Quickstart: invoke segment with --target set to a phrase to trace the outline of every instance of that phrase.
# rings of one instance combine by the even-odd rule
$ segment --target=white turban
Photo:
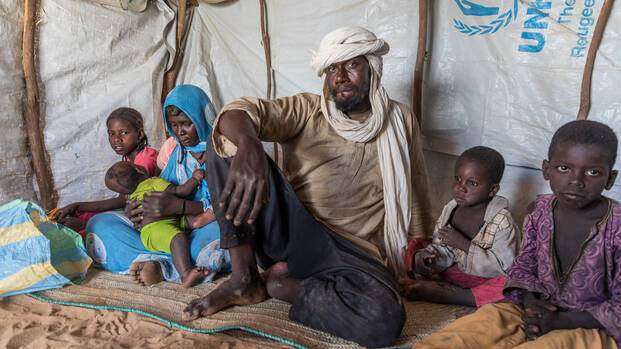
[[[411,216],[410,194],[411,190],[411,171],[409,149],[403,113],[397,104],[390,100],[380,82],[382,74],[382,56],[389,51],[389,45],[383,40],[376,37],[372,32],[360,27],[344,27],[335,30],[324,37],[320,43],[318,51],[313,53],[311,66],[324,81],[323,94],[321,100],[323,114],[332,127],[342,137],[353,142],[369,142],[377,136],[378,154],[383,183],[385,216],[384,221],[384,241],[389,267],[397,277],[405,274],[404,256],[408,243],[407,239]],[[369,93],[372,114],[367,120],[361,121],[351,119],[344,113],[336,108],[326,84],[324,71],[331,64],[351,59],[364,54],[369,63],[371,74]]]

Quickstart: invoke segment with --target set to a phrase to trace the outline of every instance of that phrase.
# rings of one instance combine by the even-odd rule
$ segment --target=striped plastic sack
[[[20,200],[16,200],[0,206],[0,297],[41,290],[60,287],[68,283],[77,283],[83,280],[92,261],[86,253],[81,237],[72,230],[49,220],[44,211],[34,203]]]

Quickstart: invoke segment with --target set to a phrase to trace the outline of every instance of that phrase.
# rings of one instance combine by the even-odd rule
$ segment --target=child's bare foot
[[[216,220],[215,216],[212,210],[208,210],[200,214],[192,216],[188,215],[185,216],[186,222],[186,230],[190,230],[189,231],[200,228],[209,224]]]
[[[148,261],[144,262],[135,262],[130,265],[130,275],[133,280],[137,283],[144,286],[149,286],[160,282],[164,280],[160,264],[156,261]]]
[[[210,274],[211,270],[208,269],[202,266],[198,266],[191,269],[187,269],[183,274],[181,278],[182,282],[182,286],[185,288],[189,288],[205,277]]]
[[[193,320],[199,317],[213,314],[231,305],[244,305],[260,303],[268,297],[267,292],[261,278],[257,275],[256,277],[244,276],[233,279],[231,278],[219,284],[217,288],[204,297],[195,299],[189,303],[183,312],[182,320]]]

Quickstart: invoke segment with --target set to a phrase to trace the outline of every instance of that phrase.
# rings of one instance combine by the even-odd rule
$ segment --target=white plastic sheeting
[[[343,0],[339,1],[327,0],[303,1],[279,0],[267,0],[272,67],[275,73],[274,97],[286,96],[304,91],[320,92],[321,81],[310,68],[311,50],[316,49],[321,38],[330,31],[344,25],[358,25],[370,28],[378,35],[390,43],[391,49],[384,61],[384,83],[392,98],[410,104],[418,31],[418,2],[405,0]],[[209,80],[211,96],[221,105],[241,96],[248,95],[266,97],[266,69],[264,51],[261,45],[261,32],[259,16],[259,1],[230,1],[219,5],[201,4],[195,14],[182,71],[178,81],[205,85],[205,79]]]
[[[163,74],[168,58],[168,48],[164,39],[165,31],[174,18],[174,12],[161,2],[151,2],[147,10],[139,14],[84,1],[64,0],[42,0],[41,4],[40,19],[38,26],[38,51],[42,114],[45,119],[45,143],[50,154],[55,183],[60,195],[60,204],[76,201],[107,197],[114,194],[105,188],[102,175],[107,167],[119,158],[109,146],[105,121],[110,112],[119,107],[126,106],[137,109],[144,116],[146,132],[150,135],[155,114],[160,117],[160,98]]]
[[[33,172],[27,146],[27,141],[22,114],[22,100],[25,96],[25,89],[21,55],[23,16],[23,5],[21,1],[0,1],[0,40],[3,48],[0,52],[0,105],[2,109],[0,113],[0,158],[0,203],[8,201],[19,197],[31,200],[35,198],[35,193],[32,186]]]
[[[463,0],[434,2],[431,56],[426,81],[424,108],[426,117],[424,127],[430,149],[457,154],[471,146],[483,144],[499,150],[510,164],[539,168],[547,152],[547,146],[554,131],[563,124],[576,118],[579,106],[581,81],[587,52],[603,0],[531,1],[506,0],[498,1],[472,1],[481,7],[468,7]],[[605,122],[621,134],[621,102],[619,98],[621,75],[620,63],[621,6],[614,6],[595,63],[592,85],[592,106],[589,119]],[[463,11],[456,3],[464,5]]]
[[[582,17],[596,18],[603,0],[575,0],[557,1],[473,0],[431,1],[430,42],[423,94],[425,142],[431,178],[433,203],[436,213],[449,198],[454,156],[470,146],[484,144],[498,149],[512,166],[508,166],[500,191],[510,199],[520,220],[525,206],[536,194],[550,191],[537,168],[545,157],[550,137],[558,126],[575,118],[579,103],[579,90],[585,58],[571,56],[585,54],[595,23]],[[134,107],[144,115],[150,140],[160,146],[163,136],[159,105],[162,78],[174,40],[173,12],[163,0],[151,1],[145,12],[135,13],[76,0],[43,0],[39,33],[39,57],[46,144],[51,155],[55,180],[63,205],[72,201],[101,198],[112,194],[103,187],[103,171],[119,157],[109,148],[104,120],[111,111],[120,106]],[[418,2],[409,0],[268,0],[268,18],[274,76],[274,98],[306,91],[319,93],[322,81],[310,69],[311,52],[326,33],[342,25],[359,25],[367,27],[389,42],[391,49],[385,59],[383,83],[392,98],[411,106],[413,74],[418,34]],[[193,17],[178,83],[191,83],[202,86],[218,108],[242,95],[266,97],[266,78],[264,54],[261,44],[259,0],[232,1],[216,5],[201,2]],[[620,104],[616,98],[621,76],[618,65],[621,45],[619,41],[621,7],[617,4],[613,9],[595,65],[590,119],[603,121],[621,133],[618,112]],[[13,53],[0,57],[0,67],[11,67],[3,75],[22,76],[11,70],[22,68],[14,62],[20,55]],[[608,195],[621,200],[619,185]],[[20,94],[13,103],[19,109]],[[9,43],[20,39],[8,37]]]

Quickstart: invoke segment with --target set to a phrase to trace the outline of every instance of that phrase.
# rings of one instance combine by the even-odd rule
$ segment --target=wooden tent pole
[[[270,45],[269,36],[267,33],[267,8],[265,0],[259,0],[260,6],[260,19],[261,23],[262,45],[264,49],[265,58],[266,62],[266,66],[267,86],[266,99],[271,99],[272,95],[272,82],[273,76],[272,72],[271,59]],[[278,145],[275,141],[273,144],[274,150],[274,162],[279,165],[278,152]]]
[[[269,37],[267,33],[267,9],[266,5],[265,0],[259,0],[261,9],[260,10],[261,29],[262,37],[262,45],[264,49],[266,63],[267,85],[267,89],[266,98],[271,100],[272,79],[272,75],[271,58]]]
[[[420,126],[422,120],[422,85],[426,51],[427,46],[428,16],[428,0],[419,0],[419,24],[418,43],[416,60],[415,65],[413,92],[413,111]]]
[[[178,0],[176,31],[175,53],[172,66],[165,74],[163,84],[161,100],[163,104],[168,93],[174,88],[176,79],[179,71],[184,54],[186,41],[184,35],[186,29],[185,27],[186,17],[188,6],[198,6],[198,2],[195,0]]]
[[[580,105],[577,120],[586,120],[590,109],[590,102],[591,84],[596,54],[601,41],[606,24],[609,17],[614,0],[605,0],[600,12],[595,29],[594,30],[591,44],[589,48],[585,64],[580,94]]]
[[[46,209],[52,209],[56,207],[58,200],[58,195],[54,187],[54,183],[52,171],[47,156],[47,152],[45,148],[44,139],[40,124],[39,95],[37,81],[37,76],[35,66],[34,47],[35,19],[37,4],[36,0],[25,0],[24,24],[22,50],[24,72],[26,92],[27,98],[23,114],[27,132],[28,142],[32,156],[33,167],[35,173],[40,194],[40,204]]]

